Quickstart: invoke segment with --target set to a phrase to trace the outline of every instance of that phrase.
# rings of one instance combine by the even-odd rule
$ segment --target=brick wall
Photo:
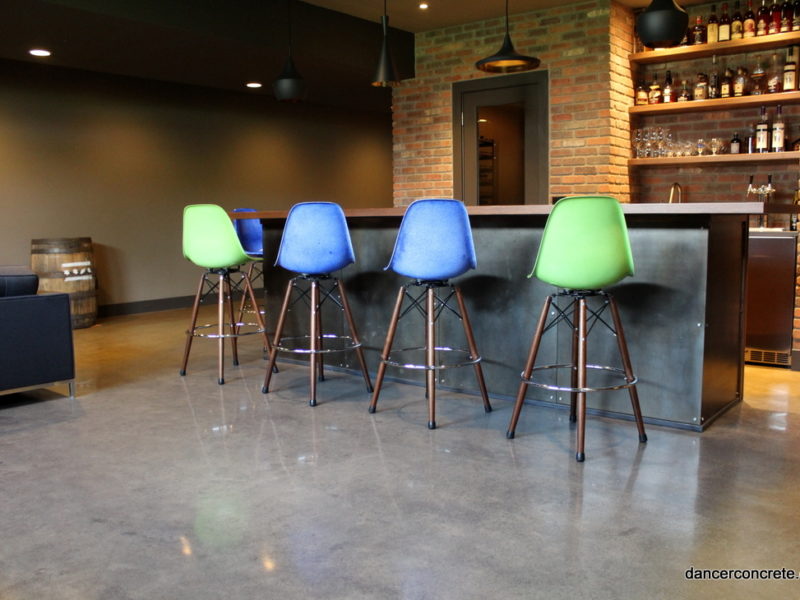
[[[632,50],[633,17],[628,9],[608,0],[592,0],[544,10],[512,15],[510,21],[512,38],[518,52],[539,57],[550,78],[550,159],[548,196],[582,193],[612,194],[622,201],[629,201],[629,185],[626,162],[630,152],[628,107],[632,102],[632,88],[627,57]],[[500,46],[504,32],[504,20],[499,18],[421,33],[416,36],[416,78],[404,82],[393,90],[394,172],[394,205],[403,206],[420,197],[453,196],[452,86],[454,82],[490,76],[474,68],[475,61],[495,52]]]

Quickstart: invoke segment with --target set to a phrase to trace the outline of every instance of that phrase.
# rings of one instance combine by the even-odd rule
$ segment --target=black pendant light
[[[288,32],[288,57],[281,73],[277,79],[273,82],[273,92],[275,96],[279,101],[288,102],[299,102],[304,100],[306,96],[306,83],[295,67],[292,56],[292,30],[291,7],[291,0],[287,0]]]
[[[372,85],[378,87],[391,87],[398,84],[400,80],[388,43],[388,17],[386,4],[386,0],[384,0],[384,13],[381,18],[381,22],[383,35],[380,55],[378,65],[375,74],[373,78]]]
[[[649,48],[660,47],[672,47],[678,45],[686,34],[688,23],[688,13],[672,0],[655,0],[636,18],[636,33],[644,45]]]
[[[475,63],[476,68],[483,71],[491,73],[509,73],[525,71],[536,69],[540,64],[540,60],[535,57],[526,56],[518,53],[515,49],[511,40],[509,30],[508,0],[505,1],[505,17],[506,33],[500,50],[495,54],[480,60]]]

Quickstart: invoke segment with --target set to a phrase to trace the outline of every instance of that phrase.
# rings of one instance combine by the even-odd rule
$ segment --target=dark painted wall
[[[181,211],[186,204],[210,202],[226,207],[286,208],[299,201],[328,200],[350,207],[391,206],[392,148],[390,115],[304,105],[283,105],[265,97],[134,79],[0,60],[0,264],[29,264],[31,238],[90,236],[94,240],[99,284],[98,300],[101,305],[192,295],[200,271],[181,256]]]

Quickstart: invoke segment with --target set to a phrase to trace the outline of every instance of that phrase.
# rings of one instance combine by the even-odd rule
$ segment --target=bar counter
[[[700,431],[742,398],[744,335],[744,305],[749,214],[786,212],[786,207],[755,202],[624,205],[637,273],[609,289],[618,301],[635,371],[639,378],[639,394],[645,422]],[[550,205],[469,207],[479,267],[456,280],[465,294],[491,397],[507,400],[515,395],[541,303],[555,288],[529,277]],[[397,290],[407,280],[385,269],[392,251],[403,208],[345,209],[358,262],[337,274],[344,279],[371,373],[375,372]],[[273,265],[287,211],[261,211],[254,213],[231,213],[237,218],[259,218],[263,224],[268,327],[272,332],[284,286],[291,274]],[[623,418],[632,418],[626,391],[589,393],[586,400],[591,413]],[[614,340],[599,328],[589,339],[589,362],[604,364],[618,364]],[[473,369],[447,369],[438,372],[438,385],[477,395]],[[401,321],[395,349],[419,345],[424,331],[423,320],[413,313]],[[540,355],[549,364],[568,356],[570,335],[564,330],[544,341]],[[568,406],[569,395],[530,387],[528,402]],[[462,346],[463,332],[454,319],[438,326],[438,342]],[[423,372],[390,368],[387,372],[387,387],[391,378],[423,384]],[[355,369],[355,356],[347,353],[326,355],[326,363]],[[441,394],[440,424],[447,424],[447,401],[455,401]],[[377,410],[397,409],[389,394],[383,394]],[[336,316],[325,322],[328,327],[344,328],[343,318]],[[364,394],[364,411],[369,400],[360,383],[354,380],[353,394]],[[286,326],[304,332],[306,323],[291,322]],[[510,408],[505,402],[496,402],[496,409]],[[321,401],[325,401],[325,385],[320,388]],[[482,411],[477,398],[474,409]]]

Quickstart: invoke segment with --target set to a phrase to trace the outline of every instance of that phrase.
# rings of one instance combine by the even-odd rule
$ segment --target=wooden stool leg
[[[218,286],[218,384],[224,384],[224,339],[225,289],[225,275],[220,272]]]
[[[616,301],[611,295],[607,295],[611,310],[617,337],[618,346],[624,369],[627,382],[633,381],[635,377],[633,373],[626,341]],[[636,384],[628,388],[633,412],[637,426],[640,442],[644,444],[647,440],[637,392]]]
[[[319,281],[311,279],[310,320],[310,378],[310,393],[309,406],[316,406],[317,370],[317,364],[318,356],[317,352],[319,344],[319,333],[318,329],[319,321]]]
[[[515,404],[507,431],[506,437],[512,440],[515,436],[515,431],[527,390],[528,386],[526,380],[530,379],[535,363],[548,314],[552,301],[552,296],[548,296],[544,302],[531,344],[526,363],[518,391]]]
[[[290,280],[287,285],[274,336],[270,356],[266,370],[265,379],[262,388],[262,393],[268,393],[271,376],[274,371],[276,359],[283,329],[291,297],[293,282]]]
[[[323,334],[321,314],[321,307],[318,307],[317,313],[317,350],[323,350]],[[324,355],[320,353],[317,356],[317,363],[318,381],[322,382],[325,380],[324,373]]]
[[[370,413],[374,413],[376,410],[377,403],[386,369],[386,361],[390,354],[398,323],[405,291],[405,289],[402,285],[399,290],[382,351],[370,404],[368,409]]]
[[[239,328],[236,323],[235,319],[232,296],[232,289],[231,285],[230,274],[227,272],[224,278],[225,286],[225,296],[228,308],[229,324],[229,328],[231,336],[230,340],[231,344],[233,363],[234,367],[239,365],[238,354],[238,341],[237,337]]]
[[[571,382],[570,387],[574,388],[578,388],[578,373],[577,369],[579,341],[578,338],[578,327],[577,323],[579,318],[578,303],[576,302],[573,308],[572,335]],[[577,392],[570,392],[570,413],[569,418],[570,422],[576,422],[576,412]]]
[[[343,281],[339,281],[339,285],[340,295],[343,311],[350,330],[353,341],[357,346],[355,350],[361,369],[368,393],[371,393],[373,390],[360,341],[350,307],[349,302]]]
[[[258,328],[262,331],[263,345],[265,352],[271,352],[272,346],[266,331],[266,326],[259,310],[255,310],[255,317]],[[252,283],[248,275],[245,279],[245,291],[251,302],[254,306],[258,306]],[[276,368],[274,372],[278,372]]]
[[[461,317],[471,356],[473,360],[480,356],[475,341],[473,332],[464,300],[459,287],[454,285],[454,289]],[[492,408],[489,399],[480,362],[474,365],[476,376],[484,406],[485,412],[491,412]]]
[[[239,306],[236,322],[237,324],[243,322],[244,315],[248,302],[252,303],[250,296],[246,289],[242,291],[242,297]],[[252,287],[252,274],[255,263],[251,262],[248,266],[246,271],[243,275],[242,282],[249,280]],[[255,308],[256,312],[258,312],[258,307],[256,303]],[[240,328],[237,325],[237,334]]]
[[[435,292],[433,287],[428,285],[426,299],[426,385],[428,401],[428,429],[436,429],[435,414],[435,385],[436,371],[432,368],[435,364],[435,349],[436,345],[435,332]]]
[[[585,388],[587,383],[586,378],[586,360],[587,356],[586,323],[586,299],[581,296],[578,300],[578,341],[577,364],[577,388]],[[585,459],[585,454],[584,450],[585,442],[586,395],[586,392],[579,391],[576,395],[577,397],[577,443],[576,460],[582,463]]]
[[[200,303],[202,296],[202,291],[206,281],[207,273],[204,272],[201,277],[193,305],[190,326],[187,332],[187,336],[182,364],[181,368],[179,372],[181,376],[185,376],[190,352],[192,345]]]

